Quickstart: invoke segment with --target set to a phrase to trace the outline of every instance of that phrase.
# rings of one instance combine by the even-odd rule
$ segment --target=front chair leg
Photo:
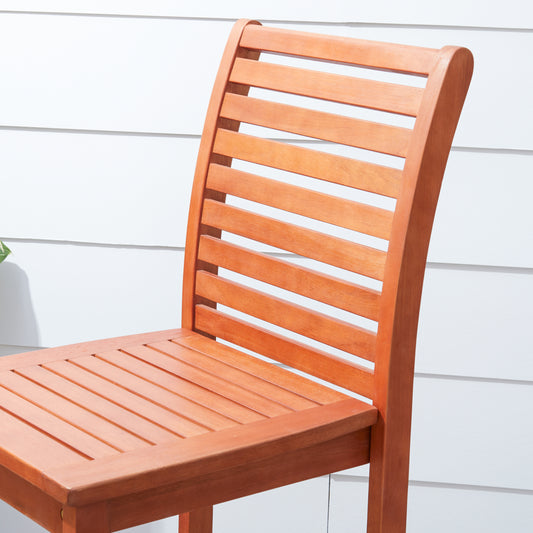
[[[79,508],[66,506],[61,511],[63,528],[61,533],[110,533],[109,517],[106,503],[101,503]]]
[[[212,533],[213,507],[209,506],[186,513],[179,516],[179,533]]]

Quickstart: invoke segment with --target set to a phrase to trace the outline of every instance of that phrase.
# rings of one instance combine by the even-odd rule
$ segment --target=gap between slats
[[[118,454],[119,450],[109,445],[51,413],[1,386],[0,393],[1,408],[44,434],[65,445],[69,448],[90,459]]]
[[[238,411],[236,417],[223,413],[227,406],[225,399],[197,385],[156,367],[133,356],[129,352],[113,351],[98,354],[94,356],[74,359],[76,364],[90,372],[122,387],[128,391],[138,395],[166,411],[166,417],[162,414],[165,424],[183,437],[187,437],[211,431],[250,419],[258,419],[260,415],[249,417],[247,409]],[[228,418],[232,423],[228,425]],[[134,348],[128,347],[130,351]]]
[[[170,434],[175,438],[184,438],[184,435],[169,422],[168,417],[174,414],[171,410],[156,403],[153,399],[142,395],[136,391],[132,391],[122,387],[115,381],[111,381],[69,361],[57,361],[46,364],[45,368],[60,377],[80,387],[90,391],[104,399],[120,407]]]
[[[139,346],[127,350],[129,354],[171,375],[188,381],[260,414],[266,417],[272,417],[289,412],[292,410],[277,402],[227,378],[225,375],[213,373],[163,353],[147,346]]]
[[[415,117],[420,106],[423,92],[421,88],[360,78],[328,73],[259,61],[237,58],[230,76],[230,81],[244,85],[347,104]]]
[[[298,342],[226,314],[218,310],[202,305],[197,305],[195,309],[195,325],[197,329],[277,361],[281,363],[372,399],[374,388],[374,377],[372,371],[354,363],[310,347]]]
[[[77,429],[84,432],[121,453],[152,445],[153,443],[96,414],[84,406],[79,405],[56,392],[48,389],[35,381],[14,372],[1,374],[0,379],[1,385],[20,397]]]
[[[294,373],[281,368],[273,363],[264,361],[256,356],[245,353],[242,349],[236,349],[191,331],[190,335],[170,340],[170,342],[201,353],[208,356],[213,356],[231,366],[242,369],[254,375],[259,375],[263,379],[321,405],[331,403],[345,398],[345,395],[325,386],[320,385]]]
[[[261,165],[299,174],[328,182],[355,188],[393,198],[398,198],[400,190],[402,170],[373,163],[358,160],[317,150],[253,136],[219,128],[216,135],[213,149],[215,153]]]
[[[290,252],[381,281],[383,281],[386,253],[380,250],[352,242],[336,237],[260,215],[207,198],[204,202],[202,217],[203,224],[269,245]]]
[[[295,411],[318,406],[317,402],[268,380],[263,379],[263,376],[252,373],[242,368],[227,363],[217,357],[217,352],[211,354],[189,349],[169,341],[164,341],[147,345],[148,348],[154,349],[171,358],[203,370],[217,376],[224,376],[225,380],[233,383],[268,400],[275,402],[290,410]]]
[[[203,261],[273,285],[281,288],[367,318],[376,321],[378,317],[380,292],[339,279],[320,272],[311,270],[274,257],[268,256],[210,236],[204,235],[200,237],[199,245],[198,258]]]
[[[42,366],[34,366],[17,369],[17,373],[52,392],[106,420],[152,445],[158,444],[176,439],[176,435],[167,429],[141,416],[133,410],[126,409],[123,400],[119,402],[113,402],[91,390],[83,387]]]
[[[384,209],[314,191],[305,188],[274,180],[213,163],[209,170],[206,186],[211,189],[241,198],[266,205],[334,225],[388,240],[392,225],[393,212]]]
[[[225,279],[205,271],[198,271],[196,278],[196,290],[197,294],[220,304],[250,315],[343,351],[370,361],[374,360],[376,334],[370,331],[336,319],[264,293]]]
[[[308,137],[378,152],[405,158],[412,131],[402,127],[389,125],[288,105],[231,93],[226,93],[221,107],[220,116],[246,123]]]

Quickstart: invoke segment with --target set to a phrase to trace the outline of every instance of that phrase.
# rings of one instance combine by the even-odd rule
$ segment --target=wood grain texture
[[[206,187],[231,195],[341,227],[385,239],[389,239],[393,213],[384,209],[293,185],[280,181],[266,178],[220,165],[210,165]]]
[[[384,251],[300,226],[261,215],[216,201],[205,199],[202,220],[207,225],[279,248],[283,250],[307,257],[379,280],[383,279],[386,256]]]
[[[417,87],[404,86],[360,78],[339,75],[274,64],[243,59],[237,59],[230,76],[230,81],[256,87],[348,104],[412,116],[416,116],[419,108],[423,90]]]
[[[405,523],[414,353],[421,288],[431,227],[444,168],[472,71],[472,56],[465,48],[449,47],[437,50],[265,28],[244,19],[234,26],[220,64],[207,114],[192,191],[184,269],[182,329],[97,341],[3,358],[0,362],[0,495],[51,531],[65,533],[105,533],[181,513],[180,533],[209,533],[212,528],[212,504],[370,462],[368,533],[405,533]],[[251,86],[332,102],[417,117],[413,129],[287,104],[247,95]],[[350,154],[376,151],[402,158],[403,170],[298,146],[295,141],[285,142],[239,133],[240,122],[354,147]],[[355,66],[356,76],[315,73],[308,68],[277,66],[267,62],[269,53]],[[360,66],[429,78],[424,89],[367,80]],[[269,174],[269,168],[300,175],[297,187]],[[313,179],[335,184],[330,195],[316,191],[310,184]],[[287,253],[297,254],[317,265],[315,271],[288,260]],[[231,168],[235,159],[263,167],[250,172]],[[385,202],[374,195],[397,199],[393,212],[375,206]],[[276,254],[256,252],[256,245],[276,247]],[[290,366],[289,370],[260,359],[257,354]],[[320,232],[309,227],[310,220],[322,224]],[[237,199],[249,207],[243,208],[229,203]],[[362,395],[373,403],[356,399],[353,393]],[[344,229],[358,234],[346,239]]]
[[[436,50],[427,48],[351,39],[341,37],[325,36],[303,32],[295,32],[274,28],[257,28],[250,25],[243,34],[241,45],[245,47],[267,51],[348,63],[376,68],[381,68],[416,74],[427,75],[430,71],[435,61]]]
[[[288,261],[258,252],[218,239],[203,235],[200,239],[199,250],[199,258],[204,261],[244,275],[319,301],[344,310],[377,321],[380,292],[310,269],[296,266]]]
[[[405,157],[410,137],[410,129],[373,122],[279,103],[235,94],[227,93],[222,104],[220,115],[241,122],[256,125],[306,137],[327,141],[401,157]]]
[[[211,533],[213,521],[213,507],[209,506],[180,515],[179,520],[179,533]]]
[[[395,168],[375,164],[304,147],[221,129],[216,134],[213,150],[217,153],[271,167],[312,177],[329,182],[348,186],[396,198],[400,190],[401,171]]]
[[[200,330],[258,353],[329,382],[353,391],[370,398],[374,394],[373,372],[369,369],[345,359],[333,356],[325,351],[312,348],[304,344],[243,321],[205,306],[198,305],[196,309],[197,325]]]

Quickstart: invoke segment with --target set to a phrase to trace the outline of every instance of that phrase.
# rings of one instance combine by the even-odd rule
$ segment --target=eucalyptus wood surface
[[[438,50],[294,32],[243,20],[234,25],[215,83],[202,138],[191,200],[184,270],[182,328],[38,351],[0,359],[0,496],[52,532],[109,532],[180,513],[180,533],[208,533],[212,527],[212,504],[370,462],[369,532],[393,533],[405,530],[411,403],[416,327],[427,249],[442,175],[472,71],[472,55],[464,48],[448,47]],[[315,148],[299,146],[300,139],[313,139]],[[304,267],[299,264],[300,256],[312,260]]]

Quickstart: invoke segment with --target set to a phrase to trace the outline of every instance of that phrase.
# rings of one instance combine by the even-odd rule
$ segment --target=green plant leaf
[[[11,251],[1,240],[0,243],[0,264],[11,252]]]

